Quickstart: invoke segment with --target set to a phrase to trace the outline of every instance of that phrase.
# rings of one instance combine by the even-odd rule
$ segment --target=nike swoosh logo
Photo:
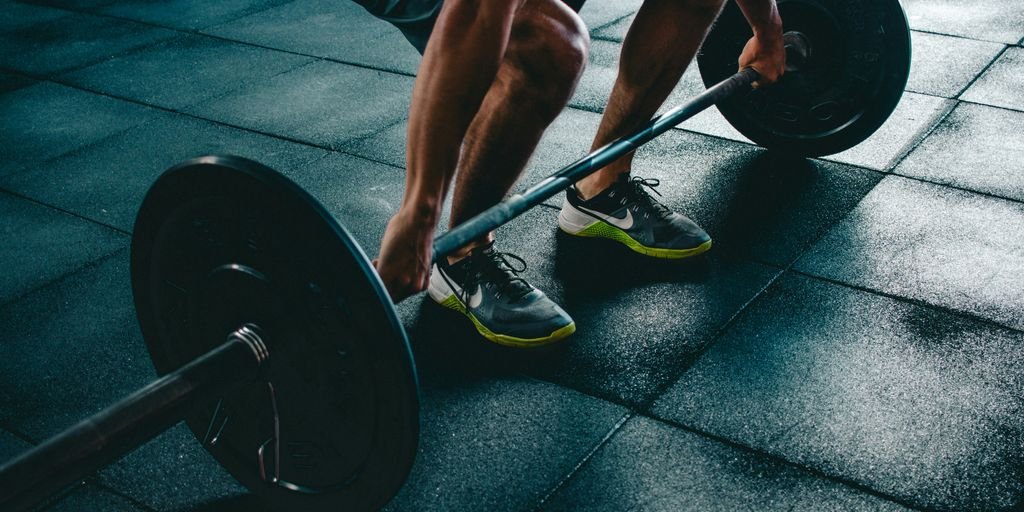
[[[627,230],[633,227],[634,221],[631,212],[628,208],[625,209],[626,213],[625,217],[621,218],[612,216],[599,212],[594,211],[580,206],[578,209],[607,222],[623,230]]]
[[[478,286],[476,291],[469,297],[467,307],[470,308],[477,308],[481,305],[483,297],[482,288]],[[446,276],[442,270],[442,276],[457,298],[462,300],[464,296],[464,292],[462,288],[457,285],[453,280],[449,279],[447,275]]]

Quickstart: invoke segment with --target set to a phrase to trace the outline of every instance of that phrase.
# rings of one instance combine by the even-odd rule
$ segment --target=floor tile
[[[351,139],[366,135],[405,117],[408,111],[413,78],[324,61],[320,61],[249,86],[231,94],[185,109],[197,116],[280,136],[336,149]]]
[[[22,3],[35,4],[53,7],[75,11],[92,9],[115,2],[117,0],[17,0]]]
[[[144,22],[188,30],[196,30],[235,19],[285,3],[290,0],[222,0],[215,2],[200,0],[164,0],[157,2],[150,0],[131,0],[117,2],[102,8],[97,12]]]
[[[364,137],[351,140],[341,147],[342,151],[376,161],[386,163],[393,166],[405,168],[406,164],[406,141],[408,122],[403,120]]]
[[[520,377],[450,377],[434,376],[425,375],[419,452],[408,481],[385,510],[529,510],[585,457],[626,413],[625,409],[554,385]]]
[[[7,175],[92,143],[110,135],[126,130],[152,117],[155,113],[150,109],[126,102],[50,83],[42,83],[0,95],[0,116],[3,120],[5,130],[0,131],[0,176]]]
[[[641,177],[659,179],[664,184],[657,189],[660,200],[697,220],[715,239],[715,253],[786,266],[829,226],[843,217],[882,177],[877,173],[819,160],[786,159],[743,145],[677,131],[662,136],[639,151],[634,172]],[[567,108],[546,132],[526,170],[512,191],[522,191],[583,156],[590,145],[601,115]],[[405,124],[401,123],[346,147],[345,151],[399,166],[404,165]],[[564,196],[557,194],[547,204],[560,207]]]
[[[35,75],[49,76],[61,72],[82,67],[102,61],[120,53],[157,42],[175,36],[174,32],[132,22],[82,14],[76,14],[62,17],[50,22],[20,29],[0,35],[0,66]]]
[[[11,1],[5,1],[0,9],[0,33],[6,32],[30,26],[35,24],[54,20],[67,15],[72,14],[70,12],[43,6],[18,3]]]
[[[906,92],[886,122],[872,135],[852,148],[837,154],[825,157],[830,160],[881,170],[890,170],[893,165],[926,135],[929,130],[951,109],[954,104],[952,100]]]
[[[398,29],[386,22],[375,18],[355,3],[326,0],[297,0],[290,3],[221,25],[211,27],[203,32],[274,48],[411,74],[415,72],[419,64],[420,56],[416,49],[408,42]]]
[[[47,512],[73,512],[85,510],[119,512],[141,512],[147,510],[120,496],[103,489],[87,485],[75,491],[52,507],[46,508]]]
[[[618,71],[620,43],[606,40],[592,40],[588,64],[570,104],[574,107],[595,112],[602,112],[607,104]],[[750,143],[750,140],[735,130],[715,108],[709,108],[678,125],[680,129],[712,135],[731,140]],[[706,90],[696,64],[691,64],[673,91],[666,99],[658,112],[662,113],[683,104]]]
[[[61,80],[88,89],[174,110],[178,110],[309,63],[314,59],[201,36],[186,35],[62,76]]]
[[[598,112],[603,111],[607,103],[617,75],[621,48],[621,44],[602,40],[594,40],[591,45],[588,65],[584,72],[570,105],[587,110]],[[665,101],[662,111],[682,103],[687,99],[705,90],[696,66],[692,66],[684,75],[679,84]]]
[[[877,173],[819,160],[787,158],[749,146],[682,132],[673,132],[660,137],[639,151],[633,167],[634,175],[661,180],[659,200],[697,221],[715,240],[714,254],[724,257],[761,261],[782,266],[788,265],[826,229],[849,212],[881,178]]]
[[[498,230],[496,249],[513,253],[525,259],[526,269],[521,275],[562,307],[575,319],[577,330],[569,339],[543,352],[508,349],[483,341],[467,319],[424,298],[416,316],[409,322],[409,333],[435,365],[456,369],[467,366],[496,371],[523,372],[616,402],[636,405],[644,402],[663,385],[667,384],[709,343],[719,328],[779,272],[757,264],[722,261],[715,258],[697,258],[680,262],[653,261],[606,241],[570,237],[557,230],[557,210],[539,206]]]
[[[1008,198],[1024,201],[1024,166],[1019,158],[1024,150],[1024,113],[964,103],[958,106],[894,171],[898,174],[915,177]]]
[[[108,225],[127,231],[132,229],[136,213],[146,192],[159,175],[172,166],[191,158],[212,154],[232,154],[246,157],[283,172],[323,157],[326,151],[174,114],[161,114],[153,120],[128,131],[18,174],[0,180],[0,186]]]
[[[128,271],[128,255],[126,249],[50,286],[38,290],[0,309],[0,321],[7,332],[1,346],[4,354],[0,361],[0,414],[4,423],[38,441],[54,435],[84,418],[101,410],[152,380],[155,374],[139,332],[133,308]]]
[[[800,470],[644,417],[636,417],[628,421],[541,509],[607,511],[636,510],[661,511],[808,510],[884,511],[907,510],[898,505]]]
[[[913,29],[960,36],[975,39],[1007,43],[1011,44],[1019,40],[1024,32],[1024,8],[1014,0],[981,0],[972,2],[967,9],[962,2],[955,0],[904,0],[903,6],[907,14],[910,25]]]
[[[956,98],[996,56],[1005,47],[1001,44],[915,31],[911,33],[912,49],[911,71],[906,88],[910,91],[949,98]]]
[[[4,272],[0,273],[0,304],[7,302],[127,245],[127,237],[114,231],[58,211],[0,192],[0,218],[4,219],[0,232],[0,261],[4,262]]]
[[[0,71],[0,93],[3,93],[23,88],[37,83],[35,80],[19,75]]]
[[[99,480],[105,486],[113,488],[137,501],[157,510],[184,510],[201,509],[206,504],[243,499],[249,494],[248,490],[232,478],[202,446],[195,436],[182,422],[170,429],[113,464],[101,470]],[[212,508],[219,511],[225,508]]]
[[[587,26],[592,32],[621,18],[632,14],[636,12],[642,4],[642,0],[588,0],[579,13],[581,18]]]
[[[896,295],[963,311],[1019,329],[1024,329],[1024,289],[1020,285],[1020,276],[1024,269],[1024,238],[1016,235],[1024,232],[1024,205],[897,177],[888,177],[879,184],[843,222],[837,225],[796,264],[797,270]]]
[[[844,287],[790,274],[754,303],[717,343],[654,404],[655,415],[749,446],[830,475],[852,481],[917,507],[947,510],[1008,510],[1024,501],[1024,461],[1019,448],[1024,439],[1024,406],[1017,392],[1024,384],[1024,371],[1019,363],[1024,352],[1024,334]]]
[[[33,446],[31,444],[9,432],[0,429],[0,460],[5,462],[24,452]]]
[[[379,251],[379,242],[388,221],[400,205],[404,190],[405,172],[401,169],[347,155],[331,154],[325,158],[293,169],[285,173],[320,202],[356,239],[366,253],[372,257]]]
[[[631,15],[613,23],[604,26],[591,32],[594,39],[599,39],[619,42],[623,41],[635,15]]]
[[[1024,71],[1024,48],[1010,47],[996,61],[961,97],[965,100],[978,103],[1024,111],[1024,95],[1021,91],[1021,83],[1020,76]]]

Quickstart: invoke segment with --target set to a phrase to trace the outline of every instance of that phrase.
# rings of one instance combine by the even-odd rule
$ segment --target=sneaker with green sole
[[[622,175],[618,181],[592,198],[583,200],[574,187],[567,190],[558,221],[560,230],[574,236],[607,238],[623,244],[635,252],[656,258],[677,259],[695,256],[710,250],[712,243],[710,236],[694,222],[685,216],[675,212],[651,196],[649,190],[657,194],[656,187],[661,183],[657,180]]]
[[[492,244],[472,251],[471,255],[453,264],[448,264],[444,258],[432,268],[428,294],[436,303],[466,315],[481,335],[492,342],[513,347],[535,347],[550,344],[563,339],[575,332],[575,324],[570,316],[542,292],[525,281],[518,274],[525,270],[525,262],[517,256],[495,251]]]

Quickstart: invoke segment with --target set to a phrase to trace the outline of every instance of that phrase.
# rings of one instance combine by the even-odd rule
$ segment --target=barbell
[[[345,228],[305,191],[267,166],[235,156],[206,156],[171,167],[152,185],[139,209],[131,245],[131,275],[134,301],[142,333],[160,379],[0,466],[0,510],[28,510],[61,489],[113,461],[184,419],[201,443],[226,470],[270,506],[287,510],[367,510],[382,507],[402,486],[414,461],[419,435],[419,387],[408,339],[387,293],[364,252]],[[704,44],[698,62],[707,91],[655,118],[631,134],[602,147],[438,237],[432,246],[435,260],[502,225],[712,105],[741,133],[769,149],[811,157],[845,150],[867,138],[886,120],[900,99],[909,71],[910,41],[906,18],[897,0],[779,0],[790,69],[773,87],[750,88],[759,75],[750,68],[734,74],[736,58],[751,33],[737,5],[727,5]]]

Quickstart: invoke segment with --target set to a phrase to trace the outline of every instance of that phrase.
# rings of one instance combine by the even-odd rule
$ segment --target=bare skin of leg
[[[677,84],[698,50],[708,30],[724,4],[724,0],[645,0],[628,32],[623,44],[618,75],[592,147],[596,149],[634,130],[652,117]],[[576,183],[576,189],[584,199],[589,199],[616,182],[620,175],[630,173],[634,154],[631,152],[598,172]]]
[[[476,201],[476,193],[501,198],[514,182],[543,131],[567,100],[586,61],[587,32],[577,15],[565,7],[560,0],[446,0],[424,54],[413,92],[408,132],[406,185],[401,207],[387,225],[374,266],[395,302],[427,287],[433,234],[450,181],[458,169],[464,174],[455,202],[457,211],[452,218],[464,218],[479,210],[484,201]],[[544,116],[518,116],[507,110],[508,102],[521,100],[545,106]],[[501,177],[493,182],[477,173],[492,173]],[[555,100],[542,101],[541,94],[550,94]],[[540,92],[531,96],[531,88]]]
[[[558,0],[530,0],[521,10],[513,25],[509,46],[496,79],[468,130],[457,170],[450,223],[453,228],[503,199],[519,177],[545,130],[563,109],[572,95],[585,65],[589,42],[586,28],[574,12]],[[468,255],[473,248],[492,242],[493,232],[449,256],[449,261],[454,262]]]
[[[448,0],[442,7],[425,51],[413,90],[408,131],[406,184],[401,206],[388,223],[382,238],[380,252],[373,264],[392,298],[396,302],[426,287],[429,279],[433,234],[444,198],[458,163],[461,145],[467,131],[496,77],[506,50],[515,16],[526,1]]]

